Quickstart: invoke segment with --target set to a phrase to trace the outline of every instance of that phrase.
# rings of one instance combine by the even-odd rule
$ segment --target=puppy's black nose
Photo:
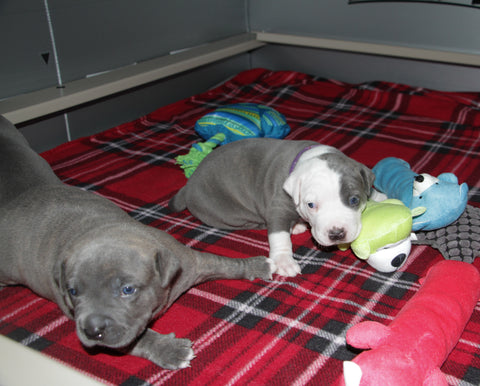
[[[90,339],[99,341],[103,340],[105,336],[105,332],[106,328],[110,325],[111,321],[109,317],[102,315],[96,314],[88,316],[85,322],[84,328],[84,332],[86,336]]]
[[[330,229],[328,236],[330,240],[336,242],[336,241],[340,241],[344,239],[346,235],[345,229],[343,228],[335,228],[337,227]]]

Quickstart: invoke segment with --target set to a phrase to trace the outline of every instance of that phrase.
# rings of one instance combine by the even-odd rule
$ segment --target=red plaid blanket
[[[242,102],[263,103],[284,113],[292,129],[288,139],[309,139],[335,146],[353,158],[372,168],[381,158],[392,156],[406,159],[415,171],[432,173],[453,172],[470,186],[469,204],[480,207],[480,93],[441,92],[383,82],[375,82],[353,85],[293,72],[274,72],[256,69],[241,73],[217,88],[159,109],[146,116],[96,135],[71,142],[43,154],[63,181],[105,196],[141,222],[166,231],[189,247],[237,258],[268,253],[266,231],[227,231],[211,228],[199,222],[188,211],[174,214],[167,209],[167,202],[186,181],[182,171],[174,162],[174,156],[187,153],[193,143],[200,140],[193,130],[196,120],[221,105]],[[419,287],[418,280],[442,256],[429,246],[414,246],[405,267],[393,274],[379,274],[349,251],[316,249],[308,232],[293,237],[294,253],[302,268],[302,274],[292,279],[274,275],[273,281],[222,280],[205,283],[189,290],[162,316],[151,325],[154,330],[192,339],[196,356],[190,368],[177,371],[164,370],[141,358],[82,347],[76,336],[74,323],[66,318],[55,304],[42,299],[23,287],[6,287],[0,291],[0,333],[46,354],[110,384],[129,385],[175,384],[228,385],[240,384],[277,385],[330,384],[342,373],[342,361],[351,359],[359,353],[345,345],[345,332],[359,321],[373,320],[388,324]],[[457,346],[442,367],[451,384],[478,384],[480,377],[480,308],[478,304]]]

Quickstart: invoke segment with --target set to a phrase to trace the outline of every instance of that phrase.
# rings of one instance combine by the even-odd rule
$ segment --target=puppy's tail
[[[168,205],[169,209],[173,212],[179,212],[185,210],[187,207],[185,197],[185,190],[186,189],[182,188],[177,192],[177,194],[171,198]]]

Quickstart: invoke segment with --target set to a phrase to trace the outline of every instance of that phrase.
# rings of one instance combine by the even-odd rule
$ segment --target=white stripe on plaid
[[[25,339],[21,341],[22,344],[27,346],[59,327],[70,320],[64,315],[63,315],[58,318],[52,322],[40,329],[31,334]]]
[[[13,317],[19,313],[23,312],[38,302],[42,300],[41,298],[36,298],[22,307],[18,308],[9,314],[6,315],[0,318],[0,321],[3,322]]]

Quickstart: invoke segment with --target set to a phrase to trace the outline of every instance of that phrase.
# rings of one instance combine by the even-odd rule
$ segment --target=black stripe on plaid
[[[473,385],[478,385],[480,380],[480,369],[472,366],[468,366],[467,370],[464,375],[462,379],[462,385],[464,384],[463,382],[469,382]]]
[[[264,319],[262,315],[273,312],[278,307],[280,303],[278,300],[268,297],[261,297],[256,293],[245,291],[235,297],[224,306],[219,309],[213,316],[217,318],[229,321],[235,320],[236,324],[249,329],[253,329],[258,323]],[[247,310],[243,312],[238,310],[244,305],[251,305],[251,311]]]
[[[130,216],[146,225],[153,224],[152,223],[161,219],[166,215],[171,213],[169,209],[166,207],[156,203],[147,203],[143,205],[128,212]]]
[[[130,377],[119,385],[120,386],[150,386],[151,384],[141,379],[136,376],[130,376]]]
[[[443,154],[448,154],[453,151],[455,152],[459,150],[458,143],[457,145],[456,140],[462,136],[457,135],[458,131],[462,132],[468,127],[463,124],[452,122],[445,121],[440,124],[440,126],[443,130],[440,132],[435,133],[435,137],[430,141],[426,141],[422,148],[425,151],[429,151],[434,153]],[[446,132],[450,132],[452,134],[447,137],[445,135]]]
[[[17,328],[6,335],[12,339],[38,351],[43,351],[55,343],[45,338],[32,333],[24,328]]]
[[[308,349],[316,352],[320,354],[330,351],[330,347],[332,344],[332,339],[326,337],[321,335],[315,335],[309,340],[305,346]],[[323,333],[331,333],[333,337],[343,335],[348,328],[347,324],[335,320],[331,320],[326,323],[322,329]],[[340,345],[335,347],[335,349],[329,356],[336,359],[343,361],[348,360],[352,360],[358,353],[345,345]]]
[[[394,285],[389,285],[387,289],[384,293],[387,296],[396,299],[402,299],[411,288],[412,284],[417,282],[419,278],[418,276],[408,272],[397,272],[393,274],[397,277],[395,277]],[[383,292],[381,288],[385,287],[385,281],[393,275],[379,272],[375,272],[373,275],[366,279],[361,288],[365,290],[369,291],[373,293],[378,293]]]
[[[334,256],[333,250],[338,248],[332,248],[332,253],[325,250],[317,249],[313,249],[309,247],[301,245],[297,247],[294,244],[294,253],[293,255],[295,259],[300,264],[301,268],[302,274],[316,274],[321,267],[324,261],[329,259]]]
[[[189,230],[182,235],[187,239],[199,241],[206,244],[212,245],[216,243],[227,235],[233,231],[222,230],[203,224]]]

